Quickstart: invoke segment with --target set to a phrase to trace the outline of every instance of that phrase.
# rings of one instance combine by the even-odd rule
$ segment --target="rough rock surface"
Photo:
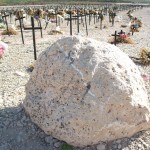
[[[132,136],[135,133],[139,131],[144,130],[150,127],[149,115],[150,107],[145,87],[140,72],[130,58],[116,47],[106,43],[75,36],[73,37],[66,37],[59,40],[41,54],[36,63],[35,68],[27,85],[26,86],[26,98],[24,101],[24,106],[31,119],[46,133],[75,146],[83,146],[95,144],[101,141],[107,141],[119,138]]]

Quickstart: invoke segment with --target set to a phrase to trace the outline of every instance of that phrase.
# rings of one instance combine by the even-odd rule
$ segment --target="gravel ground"
[[[31,73],[27,72],[27,68],[30,64],[34,62],[33,49],[32,39],[32,35],[31,31],[24,31],[25,45],[21,44],[21,37],[20,33],[16,36],[3,36],[2,40],[8,44],[9,49],[4,58],[0,60],[0,121],[0,150],[60,150],[64,142],[47,135],[33,123],[31,122],[30,117],[26,115],[22,106],[22,103],[25,97],[25,85],[29,78]],[[104,142],[98,144],[90,147],[80,148],[75,147],[74,150],[150,150],[150,130],[146,130],[138,133],[130,138],[126,138],[120,139],[113,141],[104,143]],[[139,33],[135,33],[131,38],[136,42],[132,45],[128,44],[118,44],[117,46],[128,55],[138,57],[141,47],[150,47],[150,22],[149,18],[150,14],[150,8],[147,8],[133,12],[134,16],[141,17],[143,23],[143,27]],[[120,25],[129,23],[129,20],[126,14],[128,11],[124,11],[117,14],[123,17],[123,20],[120,22],[115,22],[115,26],[113,27],[108,23],[108,19],[107,17],[103,24],[107,26],[108,28],[101,30],[99,29],[99,23],[93,25],[93,19],[90,26],[88,25],[89,37],[96,39],[100,41],[105,41],[107,42],[115,30],[120,31],[121,29]],[[55,41],[63,35],[48,35],[47,32],[55,28],[55,24],[49,24],[47,29],[43,31],[43,38],[40,38],[40,32],[36,30],[36,37],[37,53],[38,55]],[[144,66],[137,64],[139,68],[143,75],[150,76],[150,66]],[[65,21],[61,26],[61,30],[65,31],[65,35],[69,35],[69,27]],[[80,27],[81,35],[86,36],[85,28],[81,23]],[[150,97],[150,82],[145,80],[145,84],[147,88],[149,97]],[[73,26],[73,34],[77,34],[76,26],[74,21]],[[122,30],[128,32],[130,28],[126,28]],[[45,25],[44,20],[41,24]],[[29,18],[26,22],[30,22]],[[94,28],[97,26],[98,28]]]

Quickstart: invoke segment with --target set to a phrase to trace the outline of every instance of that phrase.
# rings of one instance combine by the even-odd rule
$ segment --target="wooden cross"
[[[20,28],[22,40],[23,45],[24,44],[24,40],[22,28],[22,24],[23,18],[26,18],[24,17],[20,17],[17,19],[15,19],[15,21],[19,20]]]
[[[101,13],[99,14],[100,22],[100,28],[102,31],[102,22],[104,18],[103,14]]]
[[[116,33],[118,32],[116,30],[114,35],[113,33],[112,36],[115,36],[115,40],[114,43],[116,46],[116,40],[117,36],[120,36]]]
[[[31,17],[31,23],[32,27],[28,28],[24,28],[24,30],[32,30],[33,39],[34,53],[34,57],[35,61],[37,58],[36,51],[36,47],[35,34],[35,30],[36,30],[40,29],[41,31],[42,27],[35,27],[34,24],[34,19],[35,18]]]
[[[122,29],[121,32],[117,33],[120,34],[125,34],[125,31],[124,33]]]
[[[87,37],[88,35],[88,31],[87,26],[87,22],[85,10],[84,8],[85,19],[86,31]]]
[[[95,12],[94,14],[94,25],[95,23]]]
[[[56,9],[55,9],[56,21],[56,28],[58,23],[57,17],[58,5]]]
[[[79,33],[79,10],[77,10],[77,33]]]
[[[72,12],[70,10],[70,20],[69,18],[70,22],[70,35],[72,35]]]
[[[91,14],[89,12],[89,24],[90,26],[91,18]]]
[[[117,13],[112,13],[111,18],[112,16],[112,26],[114,26],[114,21],[116,14]]]
[[[2,18],[5,18],[5,21],[4,21],[6,25],[8,34],[9,33],[8,31],[8,23],[7,23],[7,18],[9,15],[6,15],[4,11],[4,16],[2,16]],[[10,34],[9,34],[10,37]],[[3,19],[4,20],[4,19]]]

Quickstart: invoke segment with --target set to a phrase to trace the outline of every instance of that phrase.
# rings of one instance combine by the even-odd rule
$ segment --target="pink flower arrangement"
[[[0,57],[1,59],[4,53],[4,50],[1,46],[0,49]]]
[[[8,45],[1,41],[0,42],[0,58],[2,58],[4,54],[4,51],[8,49]]]
[[[121,34],[119,35],[121,39],[122,37],[123,39],[128,37],[128,35],[126,34]]]

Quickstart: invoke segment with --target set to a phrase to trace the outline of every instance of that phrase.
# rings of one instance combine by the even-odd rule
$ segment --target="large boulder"
[[[150,105],[143,80],[138,69],[129,57],[115,46],[107,43],[81,37],[75,36],[71,37],[64,37],[56,42],[40,55],[36,63],[34,70],[29,81],[26,86],[26,97],[24,103],[25,109],[30,116],[33,122],[37,124],[47,134],[51,135],[72,145],[81,147],[98,143],[100,141],[107,141],[125,137],[130,137],[136,132],[150,128]]]

